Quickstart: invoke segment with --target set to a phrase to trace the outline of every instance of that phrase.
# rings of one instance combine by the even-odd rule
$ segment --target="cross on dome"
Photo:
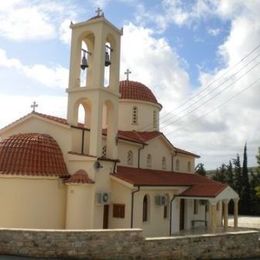
[[[33,108],[32,112],[35,112],[35,108],[38,107],[38,104],[34,101],[32,105],[31,106],[32,110]]]
[[[129,75],[132,73],[128,68],[124,74],[126,75],[126,80],[129,80]]]
[[[95,11],[97,15],[98,16],[102,16],[103,14],[103,13],[102,9],[98,7],[96,11]]]

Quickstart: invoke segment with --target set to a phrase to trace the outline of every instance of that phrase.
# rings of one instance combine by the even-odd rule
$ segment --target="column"
[[[239,199],[237,198],[238,199],[233,199],[234,203],[234,228],[237,228],[238,226],[238,205]]]
[[[209,207],[210,210],[209,211],[210,215],[209,213],[210,217],[210,231],[214,233],[216,232],[217,223],[216,214],[216,203],[214,202],[210,202]]]
[[[224,230],[227,230],[228,226],[228,206],[229,200],[223,200],[224,208]]]

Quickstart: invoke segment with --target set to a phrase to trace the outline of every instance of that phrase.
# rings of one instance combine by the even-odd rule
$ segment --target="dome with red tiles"
[[[66,183],[73,184],[94,184],[95,182],[91,179],[89,177],[86,171],[81,169],[77,171],[72,175],[71,174],[70,178],[65,181]]]
[[[140,101],[144,101],[153,103],[157,104],[161,106],[158,102],[155,96],[149,88],[143,84],[139,82],[127,80],[125,80],[120,82],[119,90],[121,94],[121,99],[131,99]]]
[[[0,173],[3,174],[26,175],[33,176],[56,176],[63,177],[68,176],[67,168],[66,167],[61,149],[55,140],[50,136],[46,134],[32,133],[26,133],[14,135],[0,142]]]

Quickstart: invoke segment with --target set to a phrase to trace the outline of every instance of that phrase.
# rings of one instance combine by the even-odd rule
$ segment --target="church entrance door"
[[[103,229],[108,229],[108,225],[109,213],[109,205],[104,205],[103,214]]]

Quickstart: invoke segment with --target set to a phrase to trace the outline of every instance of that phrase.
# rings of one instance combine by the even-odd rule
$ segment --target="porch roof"
[[[170,186],[174,187],[178,186],[187,187],[187,189],[178,196],[187,197],[215,197],[225,189],[227,185],[221,183],[200,175],[192,173],[181,173],[157,170],[135,168],[120,166],[117,167],[117,172],[112,174],[111,175],[135,186],[154,186],[152,187],[161,186]]]

